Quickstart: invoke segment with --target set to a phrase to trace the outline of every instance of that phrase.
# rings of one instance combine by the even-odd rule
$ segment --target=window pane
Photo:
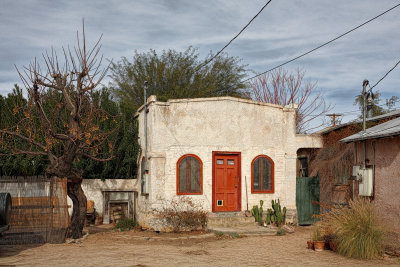
[[[299,173],[300,177],[308,177],[308,160],[305,156],[304,158],[299,158]]]
[[[186,173],[187,158],[185,158],[180,162],[179,167],[179,192],[185,192],[186,190],[187,183],[186,182],[187,178],[186,175],[187,171]]]
[[[179,193],[201,193],[201,165],[199,160],[194,157],[186,157],[180,161],[179,166]]]
[[[258,190],[260,189],[260,185],[259,180],[260,180],[259,169],[259,159],[258,159],[254,162],[253,167],[253,188],[254,190]]]
[[[259,159],[262,160],[263,170],[263,190],[272,190],[272,165],[270,161],[266,158]]]
[[[223,165],[224,164],[224,160],[222,159],[217,159],[217,165]]]
[[[191,192],[201,192],[201,185],[200,187],[201,180],[200,165],[199,161],[195,158],[194,157],[190,157],[191,161]]]
[[[141,163],[141,192],[145,192],[145,159],[143,156]]]
[[[232,159],[228,159],[227,162],[228,165],[234,165],[234,160]]]
[[[253,190],[258,191],[272,191],[273,187],[273,175],[272,170],[273,172],[272,166],[273,163],[266,157],[261,157],[254,161],[252,168],[253,168]]]

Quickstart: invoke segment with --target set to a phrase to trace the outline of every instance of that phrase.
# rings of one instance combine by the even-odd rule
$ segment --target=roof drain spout
[[[144,83],[144,132],[145,144],[144,155],[145,159],[144,166],[144,173],[142,181],[142,193],[148,193],[148,182],[149,184],[148,177],[148,136],[147,131],[148,133],[147,124],[147,93],[148,83],[146,80]]]

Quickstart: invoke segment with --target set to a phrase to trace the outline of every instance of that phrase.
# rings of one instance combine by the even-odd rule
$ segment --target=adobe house
[[[144,126],[145,120],[143,105],[136,113],[139,123],[139,141],[142,147],[139,183],[143,186],[139,189],[137,201],[137,220],[141,225],[156,229],[160,227],[153,211],[167,205],[168,201],[185,196],[197,203],[206,211],[211,213],[226,212],[240,212],[259,204],[260,200],[265,200],[264,208],[270,206],[271,200],[280,198],[282,205],[287,207],[289,214],[296,218],[296,169],[297,151],[301,148],[319,148],[322,144],[320,135],[302,135],[295,132],[295,114],[296,106],[281,106],[232,97],[219,97],[169,100],[165,102],[158,102],[155,96],[150,96],[147,101],[147,130]],[[148,162],[146,172],[144,158],[147,144]],[[147,131],[147,141],[144,135]]]
[[[309,169],[310,176],[319,175],[320,181],[320,202],[324,204],[347,204],[350,199],[353,198],[353,191],[352,172],[354,163],[354,159],[356,152],[353,145],[349,145],[338,141],[344,138],[359,132],[362,128],[362,120],[357,120],[326,128],[318,132],[322,136],[323,142],[323,148],[309,153],[308,157],[310,170]],[[400,110],[395,110],[384,114],[366,119],[367,127],[371,127],[399,117],[400,115]]]
[[[366,186],[369,182],[372,187],[366,188],[367,192],[362,193],[358,191],[361,187],[355,186],[355,194],[360,195],[369,196],[377,208],[380,220],[386,224],[392,230],[400,234],[400,194],[397,192],[400,187],[400,118],[397,118],[367,129],[365,133],[362,131],[341,140],[341,142],[352,143],[355,151],[354,162],[354,166],[363,166],[363,142],[365,142],[365,166],[371,170],[369,181],[365,178],[360,182]],[[360,183],[357,180],[357,185]]]

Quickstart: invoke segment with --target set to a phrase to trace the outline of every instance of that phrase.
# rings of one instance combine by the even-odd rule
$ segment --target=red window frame
[[[178,159],[176,166],[176,191],[177,195],[202,195],[203,193],[203,164],[200,158],[197,156],[193,154],[186,154],[184,155]],[[200,192],[179,192],[179,165],[182,160],[187,157],[193,157],[197,159],[199,161],[200,165]]]
[[[274,162],[271,158],[266,155],[259,155],[255,157],[251,163],[251,192],[252,194],[265,193],[274,193],[274,188],[275,184],[274,177]],[[253,170],[253,166],[256,160],[260,158],[265,158],[270,161],[270,162],[272,166],[272,190],[256,190],[254,189]],[[259,184],[263,184],[261,180]]]

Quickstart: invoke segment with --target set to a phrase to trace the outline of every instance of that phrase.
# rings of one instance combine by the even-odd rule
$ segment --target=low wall
[[[94,207],[99,215],[103,216],[103,209],[104,205],[103,200],[104,200],[102,192],[107,191],[138,191],[140,185],[137,179],[108,179],[104,180],[98,179],[83,179],[82,188],[88,200],[94,200]],[[68,199],[68,203],[71,207],[69,210],[69,213],[72,214],[72,201],[69,197]]]

